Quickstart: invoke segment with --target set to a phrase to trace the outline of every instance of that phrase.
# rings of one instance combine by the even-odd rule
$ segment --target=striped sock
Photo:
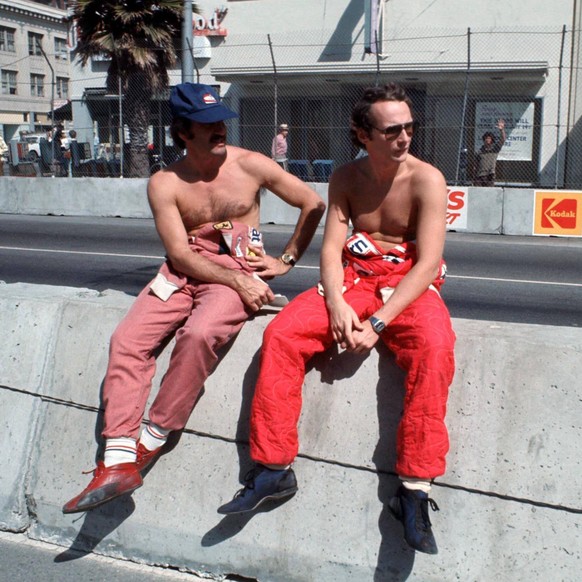
[[[162,428],[150,422],[150,424],[144,426],[141,433],[140,442],[144,447],[150,451],[152,451],[161,447],[166,443],[167,437],[170,431]]]
[[[104,458],[104,464],[106,468],[116,464],[136,462],[136,454],[137,444],[134,438],[123,437],[118,438],[110,438],[106,439]]]

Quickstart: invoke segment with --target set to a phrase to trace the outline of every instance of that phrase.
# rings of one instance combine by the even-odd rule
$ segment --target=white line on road
[[[0,250],[7,250],[46,253],[55,253],[111,257],[153,259],[158,260],[164,260],[166,257],[154,255],[143,255],[81,251],[30,248],[20,247],[12,247],[0,246]],[[490,282],[498,282],[528,284],[582,287],[582,283],[574,283],[546,281],[526,280],[499,278],[472,276],[455,275],[447,274],[447,278],[458,279],[476,280]],[[319,266],[296,265],[294,269],[307,269],[318,270]]]
[[[582,283],[553,282],[551,281],[523,280],[515,279],[497,278],[485,277],[471,276],[453,275],[447,274],[446,278],[450,278],[486,281],[496,282],[519,283],[525,284],[548,285],[582,287]]]
[[[0,246],[0,250],[12,250],[29,252],[52,253],[71,254],[80,255],[103,256],[129,258],[141,258],[161,260],[166,258],[162,256],[125,254],[83,251],[62,250],[52,249],[24,248],[26,247],[10,247]]]

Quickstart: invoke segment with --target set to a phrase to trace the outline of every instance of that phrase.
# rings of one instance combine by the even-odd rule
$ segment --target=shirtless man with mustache
[[[311,188],[262,154],[227,145],[226,120],[238,116],[222,103],[213,88],[204,84],[185,83],[172,88],[170,103],[173,119],[171,131],[175,144],[187,152],[183,158],[152,176],[148,185],[148,197],[157,230],[166,250],[167,259],[154,279],[140,294],[111,338],[109,363],[103,389],[105,450],[89,484],[82,492],[63,506],[64,514],[87,511],[140,487],[143,483],[141,473],[156,458],[170,433],[184,429],[206,379],[216,364],[218,350],[237,334],[250,315],[272,301],[274,296],[266,281],[289,272],[308,246],[325,210],[325,203]],[[278,256],[267,255],[259,228],[259,194],[263,186],[300,211],[294,232]],[[176,344],[158,394],[149,411],[149,423],[141,428],[155,367],[155,354],[171,334],[175,334]]]

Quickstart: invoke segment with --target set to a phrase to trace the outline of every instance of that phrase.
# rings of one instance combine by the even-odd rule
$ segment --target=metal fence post
[[[119,117],[120,131],[119,129],[120,152],[120,178],[124,178],[124,150],[125,138],[123,120],[122,92],[122,86],[121,77],[122,76],[118,75],[118,91]]]
[[[457,157],[457,161],[455,179],[455,185],[457,185],[459,181],[459,176],[461,157],[465,143],[466,113],[468,95],[468,91],[471,67],[471,29],[467,28],[467,69],[466,73],[464,91],[462,113],[462,120]]]
[[[267,35],[273,69],[274,93],[274,138],[277,134],[278,116],[278,85],[277,70],[271,38],[270,34]]]
[[[560,129],[561,111],[562,89],[563,60],[566,29],[566,25],[563,25],[562,33],[559,65],[558,86],[557,120],[556,129],[556,159],[555,168],[554,189],[558,188],[560,164]]]
[[[182,82],[193,82],[193,56],[191,48],[192,47],[193,27],[193,17],[192,0],[185,0],[184,4],[183,13],[182,32],[181,36],[182,46],[182,68],[181,72],[182,76]]]

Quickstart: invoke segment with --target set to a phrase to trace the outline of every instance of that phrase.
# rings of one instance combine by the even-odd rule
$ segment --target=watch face
[[[281,256],[281,261],[286,264],[293,266],[294,266],[296,262],[294,258],[291,254],[286,253]]]
[[[383,321],[379,319],[374,317],[370,317],[370,321],[375,332],[379,334],[380,333],[385,329],[385,325]]]

